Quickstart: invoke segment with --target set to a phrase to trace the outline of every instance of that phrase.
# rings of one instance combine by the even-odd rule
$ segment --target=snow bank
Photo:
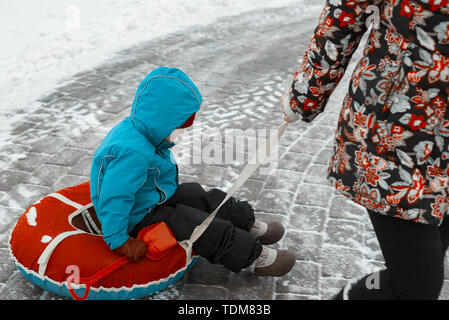
[[[151,0],[100,0],[96,1],[80,0],[16,0],[12,1],[0,0],[0,68],[2,75],[0,79],[0,147],[10,135],[13,123],[39,106],[35,100],[47,94],[63,79],[70,78],[70,75],[89,69],[110,57],[116,52],[146,40],[188,27],[195,24],[207,24],[222,16],[229,16],[264,7],[278,7],[294,2],[290,0],[173,0],[169,1]],[[305,6],[305,0],[295,2],[295,4]]]

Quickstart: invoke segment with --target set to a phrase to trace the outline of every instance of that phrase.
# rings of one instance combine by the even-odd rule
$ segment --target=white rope
[[[102,235],[102,232],[93,219],[88,210],[87,209],[84,213],[90,223],[90,224],[94,230],[97,235]]]
[[[53,197],[71,206],[77,208],[75,209],[79,209],[83,207],[84,206],[80,204],[73,201],[58,193],[53,193],[47,196]]]
[[[59,244],[61,242],[68,237],[86,232],[82,230],[75,230],[71,231],[64,232],[55,237],[47,246],[40,256],[38,260],[39,268],[38,273],[44,277],[47,266],[49,260],[53,252]],[[58,193],[54,193],[47,195],[57,199],[77,209],[74,213],[70,214],[73,216],[93,205],[91,203],[85,206],[73,201]]]
[[[93,229],[92,229],[86,216],[86,211],[83,211],[81,214],[82,217],[85,225],[87,228],[89,233],[94,233]]]
[[[64,232],[60,234],[51,241],[40,256],[38,260],[39,268],[39,273],[42,277],[45,273],[45,271],[49,260],[54,250],[59,244],[61,242],[68,237],[75,235],[80,234],[85,232],[81,230],[74,230],[76,231],[72,231]]]
[[[230,190],[224,199],[212,213],[199,225],[195,228],[188,240],[181,241],[179,243],[186,251],[188,262],[191,258],[191,254],[193,245],[201,236],[212,222],[222,205],[234,195],[237,191],[259,167],[271,153],[272,149],[276,146],[280,138],[288,125],[288,122],[285,122],[271,135],[270,139],[266,141],[265,145],[258,149],[251,159],[248,162],[234,182]]]

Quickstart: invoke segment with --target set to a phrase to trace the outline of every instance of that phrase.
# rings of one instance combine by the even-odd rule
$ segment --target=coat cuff
[[[299,120],[301,119],[301,115],[298,113],[293,111],[290,106],[290,99],[289,95],[286,95],[283,102],[283,108],[284,112],[290,120],[295,121]]]
[[[122,234],[117,234],[112,236],[106,237],[104,237],[104,239],[107,244],[110,248],[111,250],[115,250],[116,249],[123,245],[129,238],[129,235],[126,233],[120,233]]]

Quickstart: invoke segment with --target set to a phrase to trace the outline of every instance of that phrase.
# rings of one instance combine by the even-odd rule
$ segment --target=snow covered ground
[[[173,0],[168,1],[154,0],[99,0],[95,1],[83,0],[0,0],[0,151],[10,135],[11,125],[39,105],[36,99],[50,92],[58,83],[76,73],[89,69],[114,55],[114,53],[143,41],[197,24],[208,24],[220,17],[234,15],[251,10],[266,7],[279,7],[295,1],[289,0]],[[306,0],[296,0],[297,5],[305,5]]]

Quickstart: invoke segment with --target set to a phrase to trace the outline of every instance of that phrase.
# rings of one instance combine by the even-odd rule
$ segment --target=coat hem
[[[443,221],[443,219],[447,215],[440,219],[435,218],[430,221],[424,217],[424,213],[423,210],[418,209],[420,213],[416,214],[416,213],[411,214],[410,209],[405,209],[401,207],[397,206],[386,205],[381,203],[372,203],[372,206],[369,202],[370,200],[362,194],[355,192],[350,188],[342,184],[334,177],[330,174],[328,174],[327,179],[331,185],[336,191],[339,194],[344,196],[351,201],[361,206],[367,210],[370,210],[376,213],[401,219],[406,221],[410,221],[423,224],[440,226]]]

